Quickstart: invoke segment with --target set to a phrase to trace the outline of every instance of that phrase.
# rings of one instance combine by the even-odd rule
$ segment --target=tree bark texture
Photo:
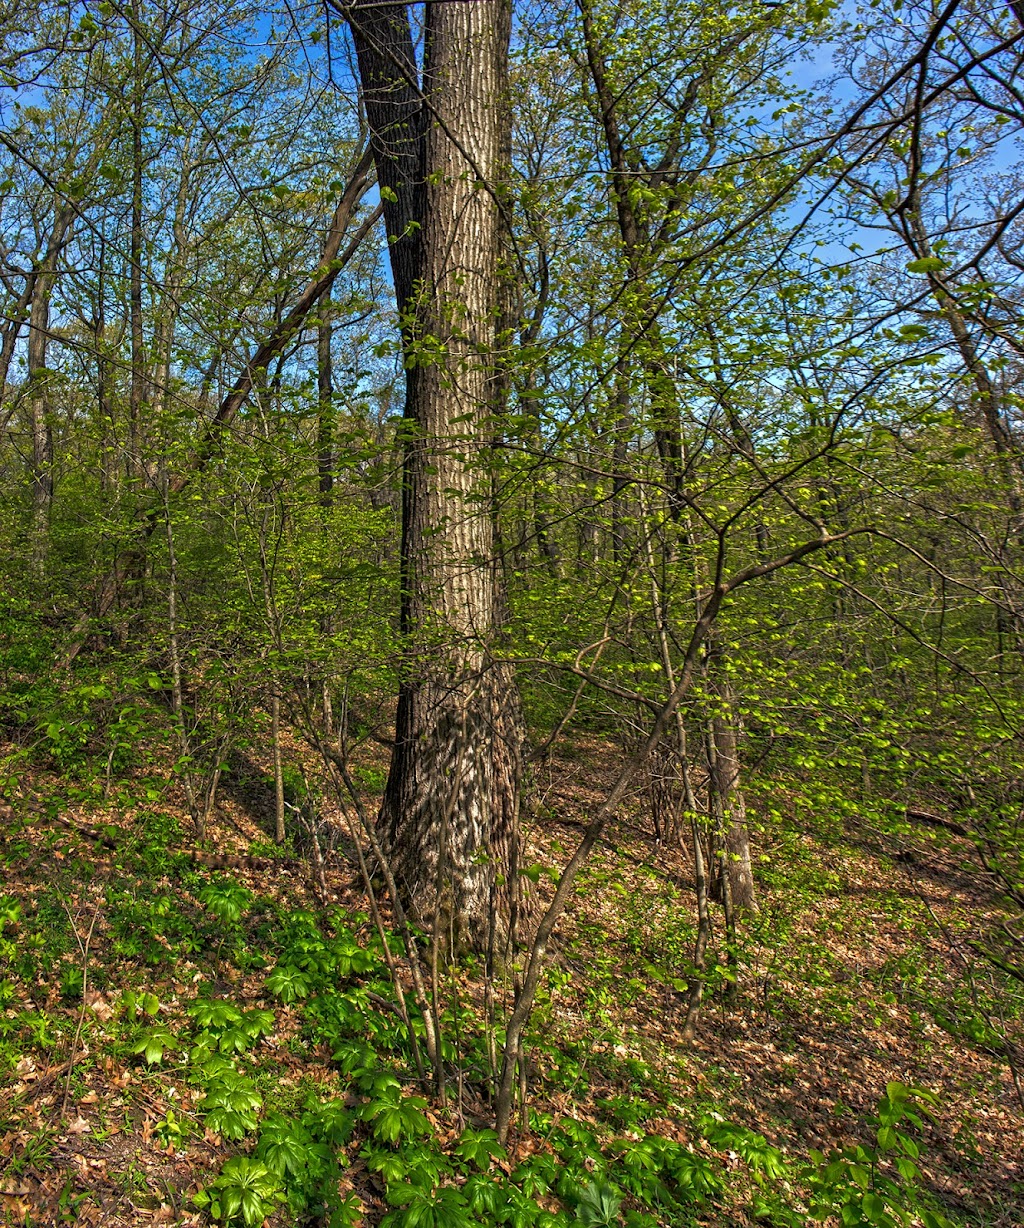
[[[32,515],[30,533],[32,561],[37,571],[43,569],[47,550],[49,523],[54,488],[53,473],[54,448],[49,403],[49,376],[46,365],[50,299],[55,279],[56,252],[51,247],[51,253],[35,276],[29,321],[28,354],[29,413],[32,451]]]
[[[710,660],[712,678],[719,703],[710,723],[713,753],[710,757],[712,783],[718,798],[722,822],[723,872],[727,880],[726,886],[734,909],[739,913],[756,911],[757,907],[744,793],[739,742],[739,728],[732,685],[725,671],[717,644]]]
[[[144,342],[143,315],[143,155],[144,89],[142,78],[142,51],[139,30],[138,4],[134,2],[132,9],[134,70],[131,120],[132,142],[132,186],[130,236],[129,325],[130,330],[131,366],[129,391],[128,452],[129,479],[141,480],[144,475],[143,447],[144,417],[147,394],[147,360]]]
[[[335,425],[332,352],[332,336],[333,328],[331,299],[329,292],[321,299],[317,333],[318,432],[318,465],[320,504],[325,511],[330,509],[334,482],[334,445]]]
[[[422,91],[410,89],[412,45],[405,5],[355,7],[352,22],[380,181],[396,198],[384,205],[406,354],[406,390],[402,552],[402,628],[407,654],[398,699],[395,746],[379,823],[396,880],[421,923],[435,924],[454,945],[486,949],[507,934],[516,869],[521,740],[514,681],[489,655],[500,623],[489,466],[491,423],[502,384],[495,361],[499,292],[500,212],[495,191],[503,173],[510,8],[507,0],[477,0],[471,3],[428,6]]]

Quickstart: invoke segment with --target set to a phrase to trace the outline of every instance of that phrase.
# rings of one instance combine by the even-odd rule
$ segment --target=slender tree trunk
[[[46,364],[50,323],[50,303],[57,276],[58,261],[70,235],[74,212],[66,205],[56,207],[49,239],[44,253],[29,276],[23,297],[29,311],[29,325],[27,354],[28,366],[29,418],[32,452],[32,507],[30,531],[30,546],[33,564],[37,571],[44,566],[48,543],[49,523],[53,494],[53,438],[49,399],[49,376]],[[18,330],[16,317],[11,322],[11,349],[7,354],[7,335],[4,340],[4,363],[9,364]],[[5,381],[8,368],[5,364],[1,375]]]
[[[49,525],[54,486],[53,479],[53,437],[49,403],[49,376],[46,365],[50,298],[55,278],[56,252],[51,249],[45,264],[36,274],[30,313],[27,356],[28,360],[29,412],[32,450],[32,502],[30,540],[32,565],[40,573],[45,565],[48,544]]]
[[[382,211],[380,205],[363,221],[343,251],[341,245],[354,212],[369,186],[370,155],[368,150],[361,157],[337,206],[319,266],[284,318],[279,321],[270,335],[253,353],[244,371],[221,398],[218,408],[184,467],[168,481],[168,495],[179,495],[194,477],[202,473],[215,455],[224,431],[232,424],[272,359],[281,352],[302,326],[311,310],[350,261]],[[79,619],[59,659],[60,668],[66,668],[75,658],[83,646],[90,617],[102,618],[108,614],[121,594],[125,584],[145,560],[145,544],[159,522],[151,512],[138,521],[137,531],[127,547],[117,553],[113,562],[91,594],[92,610]],[[222,363],[223,354],[217,354],[209,367],[208,379],[212,381]],[[99,145],[95,152],[101,154],[105,146]]]
[[[110,363],[107,356],[106,283],[106,247],[105,236],[101,229],[100,233],[94,333],[97,377],[97,412],[99,420],[100,472],[101,489],[106,494],[111,494],[116,487],[117,481],[115,411],[111,392]]]
[[[71,235],[75,218],[82,216],[84,206],[80,200],[59,196],[55,206],[52,229],[45,250],[39,253],[26,277],[22,292],[9,310],[0,330],[0,406],[3,401],[11,364],[14,358],[23,325],[27,318],[31,329],[31,310],[42,292],[47,312],[60,256]],[[65,166],[64,174],[73,174],[84,183],[88,183],[105,156],[118,128],[118,122],[107,124],[106,120],[115,112],[120,115],[122,102],[119,98],[111,101],[102,121],[98,124],[89,143],[90,151],[83,165],[76,162],[77,155],[68,150],[71,159]],[[44,283],[43,288],[39,286],[40,277]]]
[[[695,1033],[697,1019],[703,998],[707,949],[712,933],[709,887],[699,815],[689,767],[688,735],[682,711],[677,707],[673,715],[675,730],[675,750],[678,757],[683,790],[683,810],[689,821],[693,855],[696,903],[698,926],[694,949],[693,971],[690,977],[687,1009],[682,1032],[683,1039],[692,1040]],[[658,583],[652,546],[648,537],[645,543],[653,610],[657,621],[662,666],[670,695],[676,692],[677,682],[664,605]],[[657,745],[651,753],[657,753]]]
[[[619,117],[619,99],[609,79],[603,39],[595,28],[591,0],[579,0],[588,67],[594,88],[599,118],[604,131],[611,172],[611,186],[622,247],[634,293],[637,298],[637,319],[645,328],[650,344],[650,355],[644,362],[645,377],[650,397],[656,444],[668,483],[670,512],[674,520],[681,520],[685,507],[684,490],[685,470],[674,379],[663,358],[665,348],[655,319],[648,280],[651,239],[646,221],[637,210],[633,193],[637,183],[636,168],[630,163]]]
[[[144,475],[143,442],[144,408],[147,397],[143,315],[143,189],[144,169],[143,156],[144,92],[139,8],[137,0],[132,2],[133,53],[133,80],[130,121],[132,146],[131,167],[131,197],[129,251],[129,325],[131,360],[128,426],[128,473],[130,479],[140,482]]]
[[[191,740],[186,720],[183,678],[179,637],[177,600],[178,596],[178,579],[176,549],[173,528],[168,507],[165,502],[164,513],[168,552],[168,587],[167,604],[169,657],[171,668],[171,691],[172,709],[177,727],[181,755],[183,763],[181,777],[187,805],[195,826],[197,839],[205,841],[209,808],[205,791],[196,788],[197,778],[193,769]]]
[[[280,731],[280,698],[275,685],[275,689],[271,703],[273,759],[275,794],[275,839],[278,844],[283,844],[285,837],[285,801],[282,754]]]
[[[714,749],[710,759],[712,784],[716,794],[722,823],[723,897],[727,896],[736,914],[755,912],[757,907],[742,779],[738,717],[734,692],[724,667],[721,645],[713,642],[709,674],[717,696],[717,708],[711,720],[710,735]]]
[[[632,417],[629,363],[623,355],[616,364],[615,385],[615,418],[612,467],[613,471],[612,512],[612,535],[613,559],[617,564],[623,562],[627,555],[626,530],[626,494],[628,487],[627,460]]]
[[[318,426],[318,465],[320,500],[321,506],[326,512],[331,508],[334,480],[334,449],[335,417],[333,400],[332,325],[332,306],[329,292],[321,299],[317,333]]]
[[[165,429],[164,418],[172,403],[171,373],[176,330],[186,267],[189,255],[189,242],[186,224],[192,167],[183,170],[176,203],[173,223],[174,247],[165,257],[165,281],[155,315],[152,343],[152,373],[147,376],[149,407],[161,429]]]
[[[26,276],[24,288],[15,305],[9,309],[9,316],[0,330],[0,396],[0,408],[4,402],[8,375],[24,322],[34,297],[37,272],[34,268]]]
[[[697,812],[694,808],[690,813],[690,820],[698,926],[694,950],[694,969],[689,987],[687,1006],[682,1032],[683,1039],[691,1040],[695,1033],[698,1016],[703,998],[707,950],[712,931],[709,890],[700,822]]]

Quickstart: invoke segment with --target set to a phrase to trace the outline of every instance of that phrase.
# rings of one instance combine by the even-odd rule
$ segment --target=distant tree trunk
[[[630,377],[628,361],[625,356],[620,356],[616,364],[615,391],[615,417],[612,467],[613,471],[612,509],[612,540],[613,558],[616,563],[621,563],[626,559],[628,551],[626,533],[628,477],[627,472],[628,444],[632,421]]]
[[[172,403],[171,374],[176,332],[186,268],[189,260],[189,242],[187,224],[193,166],[187,165],[182,171],[176,199],[172,230],[175,245],[165,255],[165,280],[159,300],[154,305],[154,322],[151,350],[151,372],[147,372],[149,410],[162,430],[166,429],[164,418]]]
[[[285,837],[285,799],[280,724],[280,697],[275,687],[271,702],[273,761],[275,798],[275,839],[278,844],[283,844]]]
[[[68,204],[56,206],[51,230],[45,249],[28,276],[19,308],[27,307],[29,326],[27,352],[28,369],[29,419],[32,453],[32,509],[29,536],[33,566],[38,570],[44,566],[48,543],[49,523],[53,494],[53,437],[50,413],[47,360],[51,297],[56,280],[60,255],[70,237],[74,211]],[[0,374],[5,382],[18,333],[18,317],[16,313],[5,336]]]
[[[605,41],[595,27],[592,0],[579,0],[587,62],[610,164],[610,183],[622,247],[638,309],[637,319],[644,321],[650,352],[643,365],[655,442],[665,479],[669,514],[680,535],[687,506],[685,487],[686,468],[676,385],[663,355],[666,348],[652,308],[653,298],[647,279],[646,264],[652,240],[643,217],[636,208],[634,190],[638,184],[637,169],[631,162],[618,109],[622,97],[615,92],[605,60]],[[613,505],[613,539],[621,547],[621,530],[616,513],[621,507],[625,485],[621,480],[629,420],[629,365],[621,358],[616,372],[616,402],[621,408],[616,437],[615,490]],[[679,543],[670,539],[666,552],[670,560],[675,558]]]
[[[1003,462],[1003,471],[1007,478],[1015,514],[1020,514],[1022,507],[1018,472],[1005,461],[1012,456],[1019,466],[1019,451],[1008,424],[1007,409],[979,353],[978,345],[946,284],[941,272],[934,271],[927,275],[931,291],[951,330],[965,369],[974,383],[976,402],[981,411],[985,426],[997,454]],[[918,259],[935,257],[931,241],[921,220],[919,200],[915,200],[915,207],[907,211],[905,225],[912,253]]]
[[[334,427],[335,419],[333,399],[332,331],[332,306],[329,292],[321,299],[317,332],[318,427],[318,464],[320,503],[325,511],[330,509],[334,482]]]
[[[33,269],[27,273],[23,290],[13,308],[8,309],[9,314],[0,327],[0,407],[3,404],[10,367],[26,317],[33,299],[37,271]]]
[[[49,374],[46,366],[50,299],[55,277],[57,253],[52,245],[44,263],[36,273],[30,312],[27,354],[30,428],[32,451],[32,506],[30,532],[30,547],[33,566],[38,572],[44,568],[48,545],[49,523],[54,488],[53,475],[53,437],[49,403]]]
[[[500,219],[496,191],[503,169],[510,4],[505,0],[428,6],[423,86],[432,122],[426,124],[414,74],[411,35],[405,6],[368,3],[353,6],[351,19],[381,184],[396,196],[385,209],[407,361],[402,553],[403,593],[401,624],[408,651],[399,693],[394,751],[380,819],[395,876],[421,921],[437,917],[456,944],[486,949],[497,929],[507,933],[516,865],[521,730],[513,679],[490,658],[499,616],[489,465],[491,422],[501,390],[494,357],[499,298]]]
[[[734,691],[724,667],[721,645],[714,643],[709,654],[710,676],[717,700],[716,710],[712,718],[710,731],[713,753],[709,756],[712,783],[717,799],[722,828],[723,875],[726,881],[723,885],[737,913],[754,912],[757,908],[744,794],[739,743],[739,724]]]
[[[129,250],[129,321],[131,364],[129,391],[128,444],[128,470],[130,479],[141,480],[144,472],[142,440],[144,404],[146,399],[146,367],[143,326],[142,262],[143,258],[143,149],[144,103],[142,73],[142,51],[137,0],[133,0],[132,9],[134,72],[131,117],[132,155],[132,178]]]
[[[105,234],[101,229],[99,237],[99,260],[97,270],[97,285],[94,324],[94,339],[96,358],[96,384],[99,442],[101,452],[100,465],[101,490],[106,494],[112,493],[117,484],[116,443],[113,398],[111,394],[110,363],[107,356],[106,299],[106,245]]]
[[[252,354],[242,373],[221,397],[217,408],[182,470],[168,480],[168,494],[179,495],[198,474],[203,473],[216,452],[218,441],[234,421],[269,363],[278,356],[306,321],[306,317],[354,255],[368,231],[380,215],[380,206],[363,221],[345,249],[340,248],[353,214],[368,189],[371,160],[369,150],[361,156],[336,209],[328,239],[315,272],[289,310]],[[145,544],[157,523],[151,515],[140,517],[137,530],[127,547],[117,553],[113,563],[92,592],[92,617],[102,618],[108,614],[123,591],[125,584],[144,562]],[[84,645],[89,615],[82,615],[60,657],[61,668],[69,666]],[[215,354],[204,379],[199,405],[203,405],[223,360],[223,352]],[[101,155],[105,146],[98,144],[93,156]]]

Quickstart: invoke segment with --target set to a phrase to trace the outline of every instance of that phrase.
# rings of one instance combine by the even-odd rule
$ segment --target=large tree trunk
[[[459,945],[484,949],[507,933],[516,857],[521,734],[513,679],[490,660],[499,620],[489,465],[491,421],[501,389],[494,356],[499,297],[500,214],[496,192],[503,170],[510,7],[507,0],[478,0],[474,3],[429,5],[422,96],[412,88],[412,45],[405,5],[357,5],[351,18],[380,180],[396,196],[385,209],[406,354],[407,373],[402,551],[402,627],[407,653],[399,694],[395,745],[380,821],[395,877],[417,917]]]

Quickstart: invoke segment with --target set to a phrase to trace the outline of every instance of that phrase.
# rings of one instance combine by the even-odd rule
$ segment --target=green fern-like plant
[[[248,1133],[256,1129],[258,1112],[262,1105],[262,1100],[251,1079],[229,1068],[219,1075],[208,1086],[207,1094],[199,1104],[200,1111],[204,1112],[206,1125],[224,1138],[239,1140]]]
[[[242,1011],[232,1003],[223,999],[199,999],[187,1009],[200,1028],[216,1032],[242,1021]]]
[[[386,1215],[381,1222],[381,1228],[475,1228],[476,1223],[464,1196],[457,1187],[447,1185],[433,1191],[408,1183],[401,1183],[389,1189],[387,1197],[389,1204],[401,1208]]]
[[[504,1157],[505,1152],[495,1131],[488,1129],[466,1130],[461,1137],[455,1149],[457,1155],[463,1160],[480,1170],[486,1170],[493,1160]]]
[[[194,1201],[197,1206],[208,1210],[213,1218],[227,1224],[242,1222],[248,1228],[256,1228],[273,1212],[277,1204],[286,1199],[279,1177],[263,1162],[247,1157],[234,1157],[226,1162],[218,1177],[207,1187],[195,1196]]]
[[[308,973],[292,965],[277,965],[266,981],[266,988],[283,1002],[289,1004],[308,996],[311,988],[311,979]]]
[[[377,1139],[394,1144],[402,1140],[428,1135],[432,1132],[432,1126],[423,1111],[427,1106],[427,1101],[421,1097],[414,1096],[402,1097],[392,1095],[385,1098],[369,1100],[358,1112],[360,1119],[371,1124],[372,1133]]]
[[[227,925],[237,925],[254,898],[252,892],[238,882],[218,875],[208,883],[199,893],[200,902],[216,919]]]

